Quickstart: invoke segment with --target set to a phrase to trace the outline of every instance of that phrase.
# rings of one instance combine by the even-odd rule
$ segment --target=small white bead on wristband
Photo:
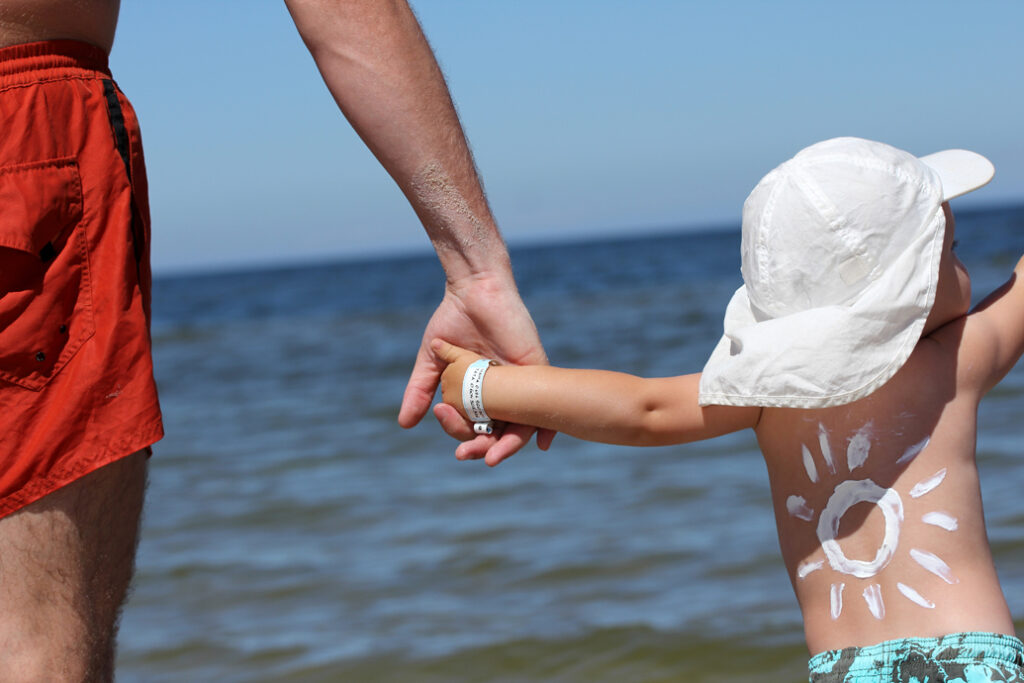
[[[472,363],[467,369],[463,379],[462,396],[464,409],[469,419],[474,423],[474,432],[478,434],[489,434],[493,432],[493,423],[485,411],[482,398],[482,385],[485,373],[490,366],[498,364],[495,360],[481,359]]]

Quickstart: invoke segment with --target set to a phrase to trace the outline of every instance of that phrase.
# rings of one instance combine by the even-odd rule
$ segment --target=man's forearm
[[[442,73],[412,11],[403,0],[286,0],[287,6],[328,87],[347,119],[406,195],[428,233],[450,281],[481,274],[509,275],[510,269],[506,250],[494,221]]]

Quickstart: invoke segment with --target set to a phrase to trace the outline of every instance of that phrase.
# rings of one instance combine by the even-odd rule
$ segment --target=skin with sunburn
[[[499,366],[490,368],[483,381],[483,404],[492,419],[522,421],[591,440],[636,445],[683,443],[752,427],[767,464],[782,555],[803,613],[807,643],[811,653],[908,637],[925,637],[965,631],[984,631],[1014,635],[1013,623],[996,577],[985,529],[975,453],[978,400],[1008,372],[1024,350],[1024,289],[1016,281],[1024,269],[1023,258],[1008,282],[969,314],[970,279],[953,251],[954,219],[946,204],[947,225],[935,302],[916,348],[898,374],[870,396],[848,405],[816,410],[714,406],[697,406],[699,374],[651,380],[605,371]],[[477,356],[439,340],[434,345],[451,363],[442,378],[443,400],[460,409],[463,371]]]

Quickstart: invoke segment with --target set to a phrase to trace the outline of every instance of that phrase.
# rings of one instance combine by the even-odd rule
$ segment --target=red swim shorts
[[[50,41],[0,48],[0,516],[8,514],[117,459],[146,448],[162,437],[162,424],[152,366],[149,326],[149,221],[147,189],[140,134],[134,112],[109,75],[106,54],[98,48],[75,41]]]

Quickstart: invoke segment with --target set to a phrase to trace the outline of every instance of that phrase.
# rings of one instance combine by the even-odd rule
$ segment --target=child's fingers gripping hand
[[[481,358],[478,354],[451,344],[443,340],[435,339],[431,345],[436,355],[447,364],[441,375],[440,383],[443,402],[452,406],[465,418],[467,417],[462,402],[462,393],[463,379],[468,366],[475,361]]]

